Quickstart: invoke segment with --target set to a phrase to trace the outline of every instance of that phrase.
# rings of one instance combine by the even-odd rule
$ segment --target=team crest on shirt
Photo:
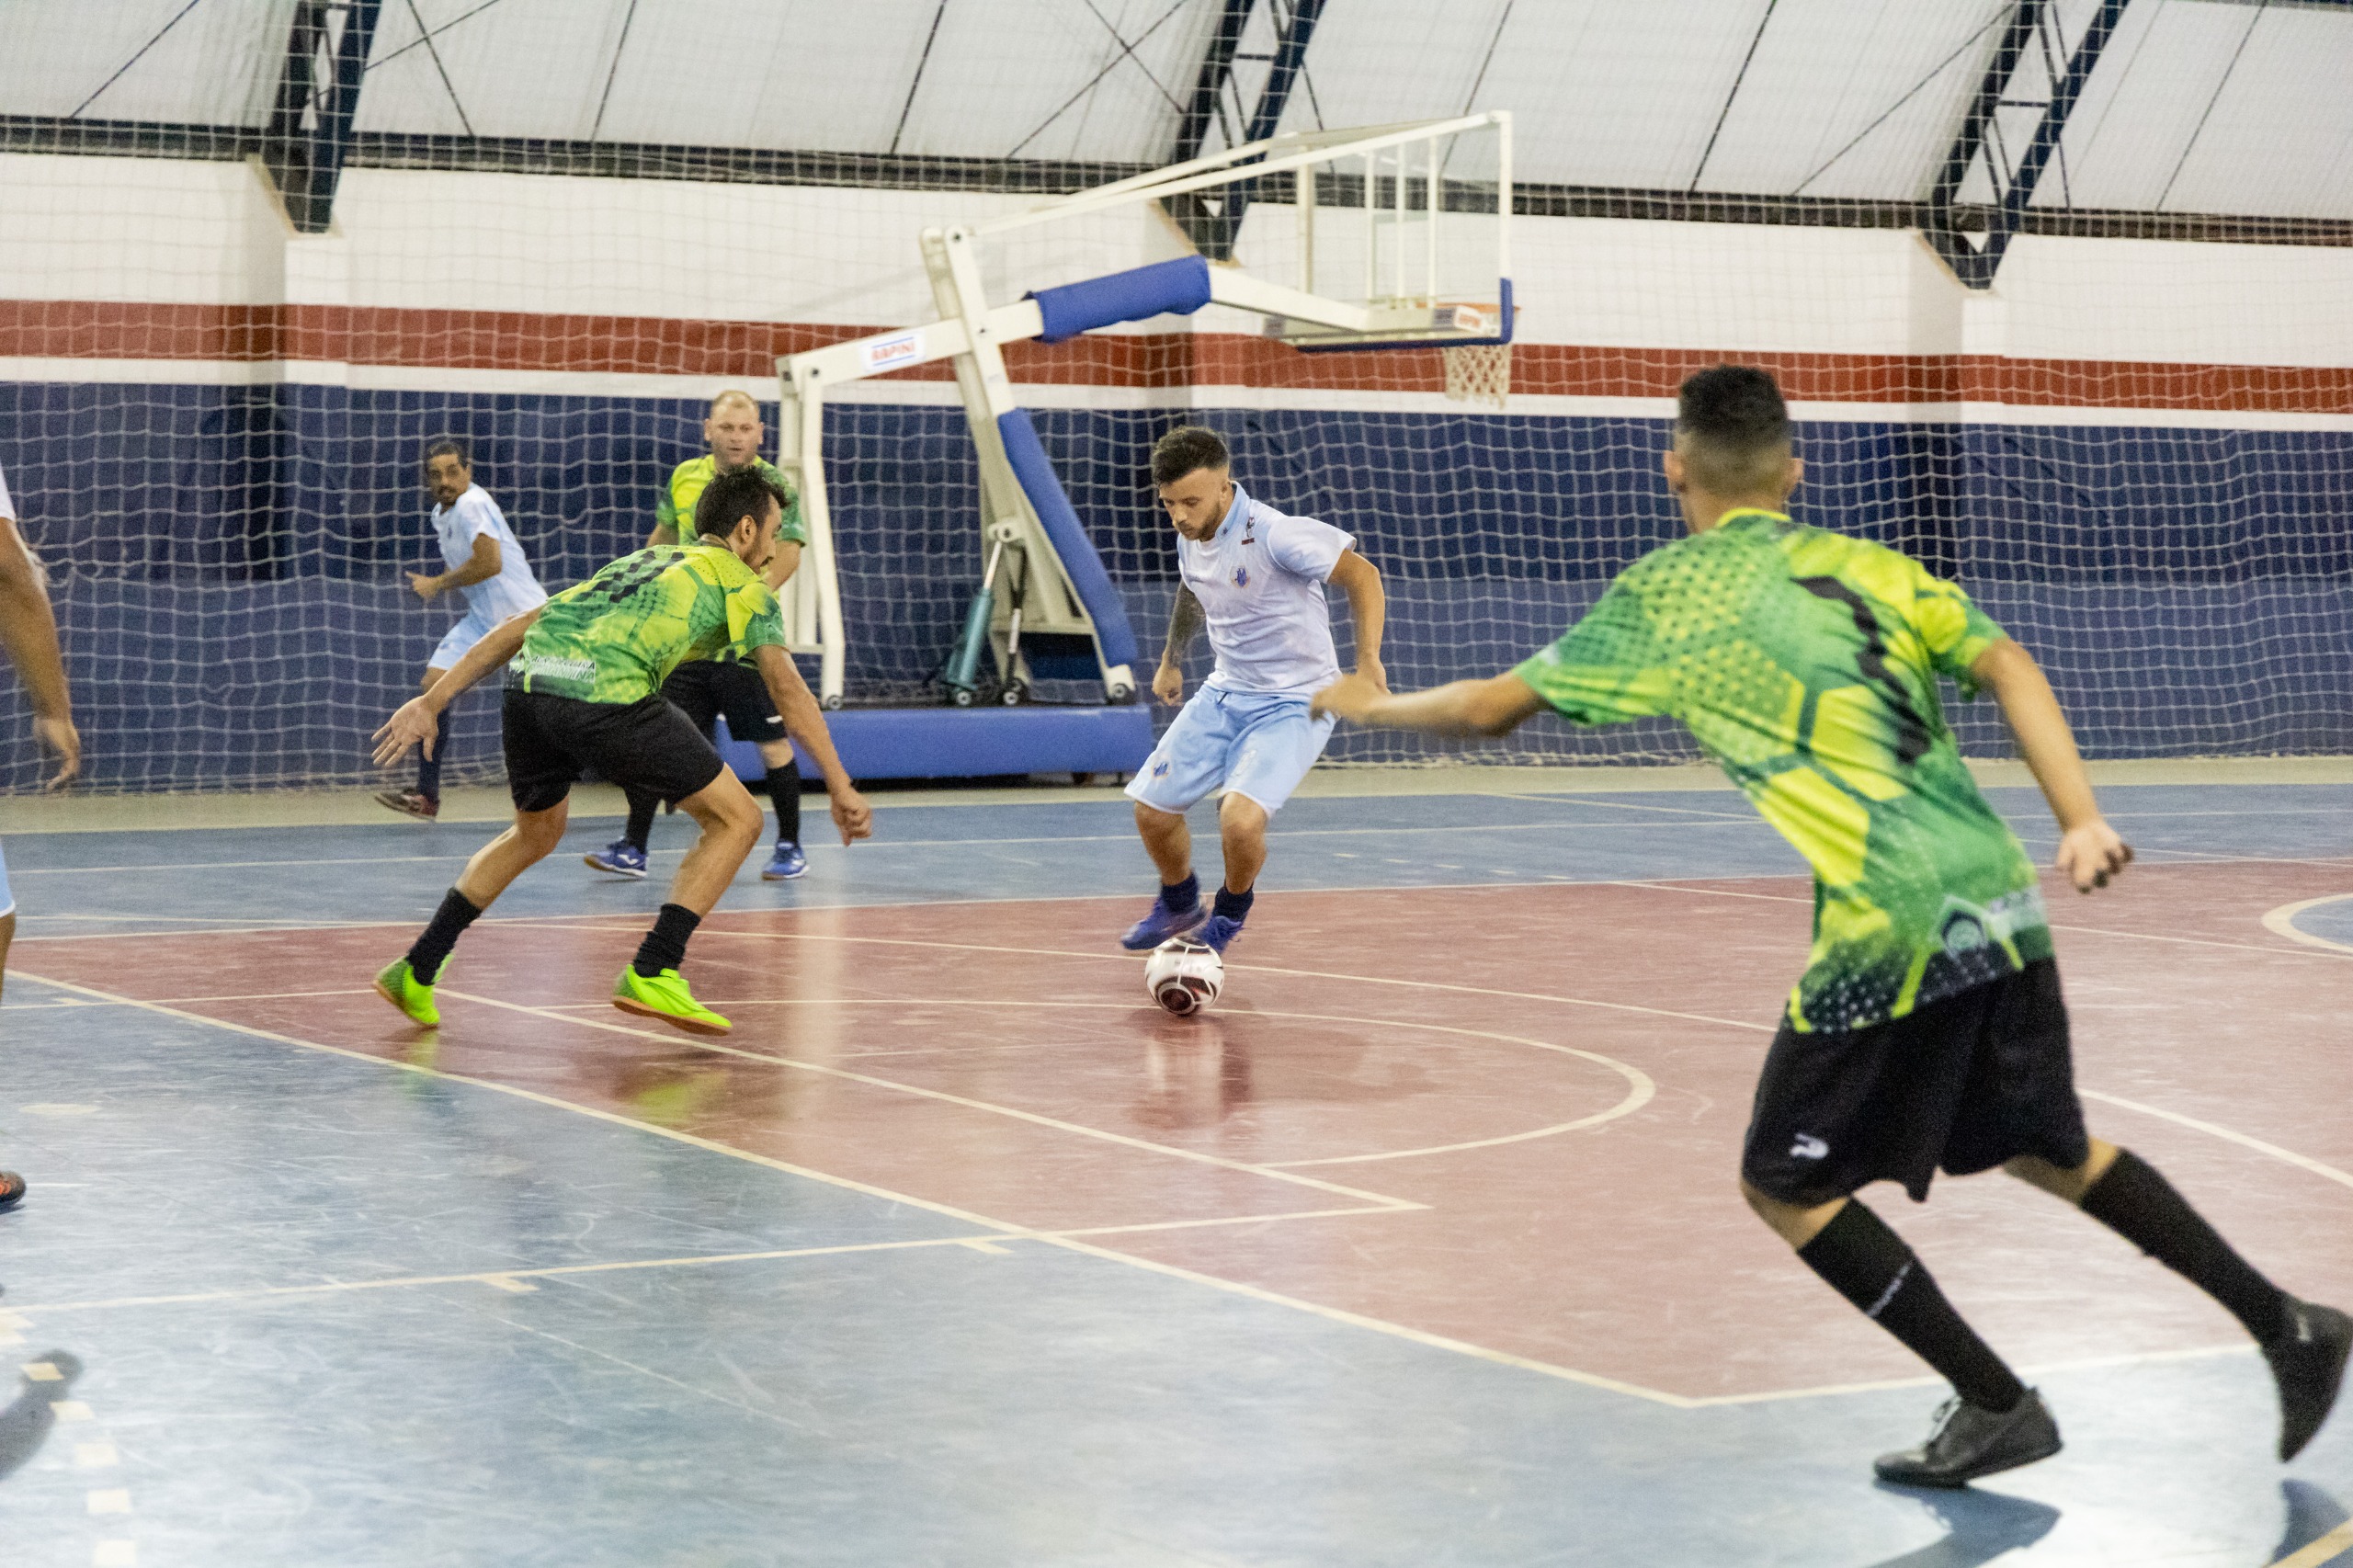
[[[1249,569],[1245,566],[1237,567],[1233,574],[1233,582],[1237,587],[1247,587],[1250,577]]]
[[[1170,764],[1167,760],[1163,760],[1152,768],[1152,776],[1155,778],[1163,777],[1169,771]]]

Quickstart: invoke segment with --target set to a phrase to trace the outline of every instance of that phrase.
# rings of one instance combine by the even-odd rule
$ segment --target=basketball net
[[[1450,346],[1443,349],[1446,395],[1449,400],[1502,409],[1506,405],[1510,375],[1510,345]]]

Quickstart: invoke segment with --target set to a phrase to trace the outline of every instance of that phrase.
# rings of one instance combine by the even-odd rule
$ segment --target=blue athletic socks
[[[1213,917],[1223,917],[1238,925],[1245,920],[1255,898],[1255,890],[1237,893],[1222,886],[1215,897],[1212,912]]]
[[[414,943],[407,956],[413,975],[423,984],[436,984],[439,972],[460,937],[482,913],[453,887],[449,890],[427,926]]]
[[[2006,1412],[2014,1409],[2026,1393],[2025,1386],[1957,1313],[1910,1247],[1863,1204],[1850,1198],[1826,1226],[1797,1254],[1817,1275],[1949,1381],[1966,1402],[1986,1411]]]
[[[2288,1328],[2288,1297],[2241,1257],[2177,1191],[2161,1173],[2128,1150],[2120,1150],[2112,1166],[2079,1200],[2083,1210],[2204,1290],[2235,1316],[2260,1345],[2272,1343]]]
[[[1163,884],[1160,894],[1161,904],[1171,912],[1181,913],[1194,909],[1199,901],[1199,891],[1197,874],[1188,873],[1182,881],[1172,884]]]
[[[651,978],[665,971],[680,968],[688,941],[699,925],[701,917],[680,904],[665,903],[660,908],[656,923],[644,938],[631,966],[640,976]]]

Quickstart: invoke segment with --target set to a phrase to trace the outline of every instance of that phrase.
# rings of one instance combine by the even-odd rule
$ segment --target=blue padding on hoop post
[[[1189,314],[1211,301],[1211,278],[1207,260],[1196,256],[1142,267],[1075,284],[1035,291],[1024,297],[1037,301],[1044,325],[1040,340],[1050,345],[1065,341],[1098,327],[1167,313]]]
[[[1122,601],[1043,451],[1029,411],[1017,408],[998,416],[997,426],[1006,457],[1091,620],[1107,665],[1140,665],[1137,643]]]

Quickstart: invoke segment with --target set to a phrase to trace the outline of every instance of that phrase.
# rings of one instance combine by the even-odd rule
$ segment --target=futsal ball
[[[1146,990],[1158,1006],[1170,1014],[1183,1017],[1206,1010],[1219,997],[1222,982],[1222,959],[1212,948],[1188,937],[1176,937],[1157,947],[1147,962],[1145,972]]]

